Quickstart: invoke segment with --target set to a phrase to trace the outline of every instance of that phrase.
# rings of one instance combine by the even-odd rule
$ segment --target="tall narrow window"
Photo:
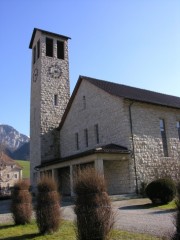
[[[56,93],[54,96],[54,106],[57,106],[58,104],[58,95]]]
[[[96,142],[98,145],[99,141],[99,128],[97,123],[94,127],[95,131]]]
[[[85,144],[87,148],[88,146],[88,130],[86,129],[84,129],[84,134]]]
[[[167,157],[168,157],[168,154],[167,141],[165,128],[165,124],[164,119],[160,119],[160,128],[162,140],[163,146],[164,156]]]
[[[46,38],[46,56],[53,57],[53,39],[49,38]]]
[[[179,139],[180,141],[180,121],[177,121],[177,127]]]
[[[36,45],[33,49],[33,63],[37,62],[36,61]]]
[[[75,137],[76,149],[79,150],[79,137],[78,133],[75,133]]]
[[[87,97],[83,96],[83,109],[86,109],[86,98]]]
[[[38,40],[37,45],[37,60],[40,56],[40,40]]]
[[[64,59],[64,42],[62,41],[57,41],[57,58],[60,59]]]

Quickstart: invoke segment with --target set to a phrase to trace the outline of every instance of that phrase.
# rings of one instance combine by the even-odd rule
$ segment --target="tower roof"
[[[56,37],[58,37],[62,38],[66,40],[71,39],[71,38],[64,35],[57,34],[55,33],[40,29],[36,28],[34,28],[30,42],[29,47],[31,50],[32,48],[32,47],[35,35],[37,31],[40,31],[42,33]]]

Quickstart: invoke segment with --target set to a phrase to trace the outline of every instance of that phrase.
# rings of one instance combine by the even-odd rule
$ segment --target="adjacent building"
[[[0,155],[0,194],[4,194],[9,193],[10,190],[18,180],[22,179],[22,167],[12,159],[9,157],[3,152],[1,152]]]

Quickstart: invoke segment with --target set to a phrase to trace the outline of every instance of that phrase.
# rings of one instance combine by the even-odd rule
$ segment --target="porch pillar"
[[[73,189],[73,165],[70,165],[70,190],[71,196],[74,196],[75,195]]]
[[[57,170],[58,169],[52,169],[52,178],[58,183]]]
[[[95,162],[95,167],[96,171],[97,171],[102,175],[104,176],[104,170],[103,159],[96,159]]]
[[[55,169],[52,169],[51,172],[53,180],[54,178],[55,180]]]

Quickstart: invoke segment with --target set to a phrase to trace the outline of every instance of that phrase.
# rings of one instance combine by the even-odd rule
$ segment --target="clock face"
[[[48,75],[53,78],[59,78],[61,75],[61,69],[59,65],[58,64],[55,64],[51,65],[48,69]]]
[[[38,70],[39,69],[35,68],[33,74],[33,81],[36,82],[38,77]]]

